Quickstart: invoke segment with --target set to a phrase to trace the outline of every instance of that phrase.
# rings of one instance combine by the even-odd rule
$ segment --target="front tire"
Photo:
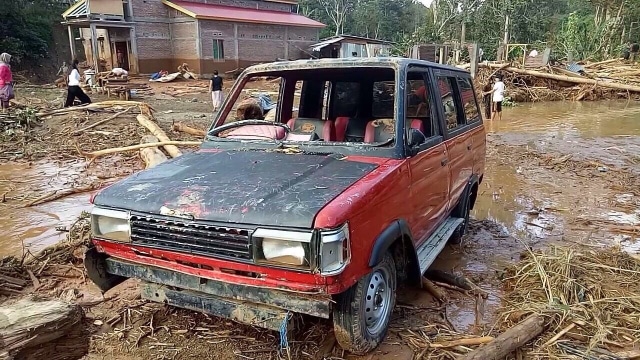
[[[356,355],[364,355],[373,350],[383,341],[386,335],[396,299],[396,291],[397,279],[395,263],[391,253],[386,253],[381,263],[349,289],[337,297],[333,312],[334,331],[337,341],[342,348]]]

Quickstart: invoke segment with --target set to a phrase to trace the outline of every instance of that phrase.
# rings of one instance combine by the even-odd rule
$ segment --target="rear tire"
[[[453,214],[456,217],[463,218],[463,223],[459,225],[449,240],[449,244],[456,245],[461,244],[463,236],[467,233],[470,215],[471,206],[472,198],[472,193],[470,190],[468,197],[465,199],[461,199],[461,200]]]
[[[338,343],[345,350],[357,355],[364,355],[376,348],[385,338],[395,303],[397,279],[395,263],[393,257],[390,253],[386,253],[381,263],[349,289],[337,297],[333,312],[334,332]]]

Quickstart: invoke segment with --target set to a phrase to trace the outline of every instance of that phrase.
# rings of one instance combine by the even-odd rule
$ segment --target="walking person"
[[[10,100],[14,98],[14,94],[12,74],[10,65],[11,55],[7,53],[2,53],[0,56],[0,103],[1,113],[7,113],[10,105]]]
[[[212,95],[212,99],[214,110],[212,111],[217,112],[220,108],[223,101],[223,82],[222,78],[218,74],[218,70],[214,70],[214,75],[211,79],[209,91],[210,91]]]
[[[505,85],[502,81],[500,74],[494,77],[494,84],[492,90],[483,94],[483,95],[487,95],[492,94],[493,106],[493,114],[491,120],[495,120],[497,114],[500,121],[502,118],[502,103],[504,99]]]
[[[74,60],[71,66],[71,70],[68,76],[68,92],[66,101],[64,107],[68,107],[73,106],[73,103],[76,97],[81,101],[82,104],[90,104],[91,100],[84,92],[80,86],[81,79],[78,68],[78,60]]]

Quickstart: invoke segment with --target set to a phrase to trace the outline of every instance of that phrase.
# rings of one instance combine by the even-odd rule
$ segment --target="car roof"
[[[247,68],[242,75],[247,75],[259,73],[277,72],[295,70],[304,70],[328,68],[332,68],[337,69],[341,68],[364,67],[384,67],[398,69],[405,68],[414,65],[426,66],[439,69],[452,71],[469,74],[467,70],[452,66],[422,60],[412,59],[401,57],[353,57],[349,58],[336,58],[314,59],[287,61],[281,61],[256,65]]]

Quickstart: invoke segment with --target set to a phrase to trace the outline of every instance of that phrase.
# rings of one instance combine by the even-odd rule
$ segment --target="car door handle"
[[[448,159],[445,159],[441,160],[441,166],[446,166],[448,163]]]

